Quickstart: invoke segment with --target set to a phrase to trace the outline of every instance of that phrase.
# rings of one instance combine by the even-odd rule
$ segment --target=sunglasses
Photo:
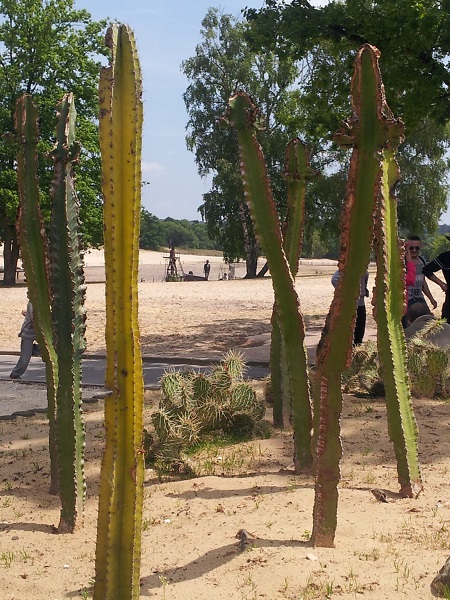
[[[413,250],[414,252],[414,250],[418,251],[422,248],[419,246],[409,246],[409,250]]]

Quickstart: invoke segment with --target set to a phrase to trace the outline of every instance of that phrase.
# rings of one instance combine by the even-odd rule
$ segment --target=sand
[[[420,431],[419,450],[425,491],[415,500],[399,498],[393,447],[388,439],[385,407],[382,400],[345,396],[342,420],[343,454],[336,547],[332,549],[311,548],[307,542],[312,526],[314,483],[310,476],[296,476],[292,469],[292,444],[290,431],[274,431],[271,438],[216,451],[198,465],[203,477],[160,482],[152,470],[146,472],[141,580],[141,597],[174,600],[258,599],[367,598],[377,600],[404,598],[431,599],[430,582],[450,553],[450,501],[447,476],[450,470],[449,403],[443,400],[415,399],[414,404]],[[85,404],[87,433],[86,460],[87,495],[84,525],[71,535],[54,535],[53,528],[59,521],[59,500],[48,494],[49,472],[46,418],[41,414],[0,422],[0,562],[1,598],[7,600],[62,600],[66,598],[91,598],[94,572],[98,479],[103,441],[103,403]],[[198,356],[219,356],[226,350],[267,340],[273,297],[270,279],[219,281],[221,258],[212,260],[211,282],[163,283],[164,259],[157,255],[142,260],[139,288],[142,347],[146,354]],[[330,277],[336,265],[322,261],[303,265],[296,281],[308,330],[321,330],[332,295]],[[88,352],[104,352],[104,288],[101,275],[101,256],[90,255],[87,268]],[[0,291],[2,326],[0,350],[18,349],[17,335],[22,319],[20,312],[26,301],[25,286]],[[0,397],[45,395],[45,387],[0,380]],[[242,527],[256,536],[242,553],[235,535]],[[158,401],[158,392],[147,392],[145,419]],[[388,503],[379,503],[370,491],[371,487],[386,490]],[[201,273],[204,256],[183,260]],[[442,299],[435,285],[433,289],[440,306]],[[93,390],[85,390],[86,397],[92,397]],[[374,327],[371,315],[368,325]]]

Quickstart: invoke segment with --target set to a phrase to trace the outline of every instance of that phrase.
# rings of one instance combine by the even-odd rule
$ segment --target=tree
[[[187,142],[188,148],[195,152],[199,175],[213,174],[211,190],[204,195],[200,211],[207,224],[209,236],[222,244],[226,260],[232,261],[245,256],[247,265],[247,276],[256,276],[257,260],[260,252],[244,197],[240,173],[238,148],[235,133],[228,127],[219,126],[227,109],[229,98],[239,89],[246,91],[253,97],[264,115],[265,131],[261,132],[259,139],[265,154],[275,198],[282,214],[285,201],[285,186],[282,176],[282,165],[285,147],[295,131],[282,121],[281,117],[288,114],[286,107],[292,100],[290,89],[298,73],[295,63],[289,60],[280,61],[271,53],[255,53],[250,50],[244,39],[244,24],[229,15],[223,14],[217,9],[210,8],[202,22],[202,43],[197,46],[195,56],[182,63],[182,70],[189,80],[189,85],[184,95],[184,99],[189,116]]]
[[[32,95],[40,114],[40,145],[41,159],[38,166],[41,185],[41,200],[44,214],[48,213],[52,164],[44,155],[51,149],[55,126],[54,107],[66,91],[72,91],[76,98],[78,114],[78,136],[83,142],[83,149],[77,174],[77,186],[85,244],[100,244],[102,239],[102,212],[99,144],[97,131],[99,55],[106,54],[102,33],[106,22],[93,22],[87,10],[74,10],[74,0],[2,0],[0,5],[0,125],[3,135],[0,141],[0,236],[4,243],[4,285],[14,285],[19,250],[15,229],[18,203],[16,165],[16,147],[13,136],[14,128],[14,112],[17,99],[25,92]]]
[[[143,249],[158,250],[160,246],[164,245],[164,238],[160,220],[155,216],[145,209],[141,209],[140,236],[139,247]]]
[[[425,0],[421,2],[411,2],[407,0],[357,0],[333,1],[320,8],[315,8],[306,0],[294,0],[289,4],[276,0],[268,0],[262,10],[248,9],[244,12],[250,24],[250,37],[253,46],[259,50],[263,47],[285,57],[305,58],[314,49],[326,42],[337,52],[354,51],[365,43],[375,45],[381,52],[380,64],[388,103],[395,114],[400,114],[410,128],[426,116],[445,124],[450,118],[449,90],[450,86],[449,56],[450,52],[450,1]]]
[[[347,83],[350,77],[354,53],[359,46],[367,42],[378,47],[381,52],[380,64],[388,102],[394,113],[402,117],[406,124],[406,139],[399,149],[398,155],[402,176],[397,189],[399,198],[398,215],[400,227],[419,234],[436,230],[439,217],[446,208],[448,188],[447,184],[448,162],[445,155],[448,148],[448,132],[446,124],[450,117],[448,56],[450,51],[450,36],[448,32],[450,2],[438,3],[432,0],[419,3],[389,0],[332,2],[321,8],[312,7],[306,0],[294,0],[290,5],[271,0],[259,11],[252,9],[246,11],[248,22],[247,37],[251,46],[258,51],[264,49],[275,52],[281,57],[295,58],[302,61],[305,76],[300,82],[302,105],[308,118],[300,124],[311,137],[313,145],[328,151],[325,131],[336,132],[339,122],[348,115]],[[342,154],[336,158],[342,164],[345,159]],[[325,165],[324,174],[328,175],[329,165]],[[323,161],[319,168],[324,169]]]

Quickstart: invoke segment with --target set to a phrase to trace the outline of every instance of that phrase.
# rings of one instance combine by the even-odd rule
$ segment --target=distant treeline
[[[145,209],[141,210],[141,225],[140,248],[145,249],[156,250],[169,247],[172,242],[176,248],[215,250],[222,250],[221,244],[208,238],[206,223],[196,220],[191,221],[186,219],[178,220],[168,217],[164,219],[158,218]],[[302,255],[304,257],[337,259],[339,255],[339,240],[334,238],[322,239],[318,232],[314,231],[310,239],[304,240]],[[422,236],[423,246],[423,254],[427,259],[432,258],[444,250],[450,250],[450,243],[442,235],[450,233],[450,225],[440,225],[437,233],[432,235],[426,234]],[[410,233],[401,231],[401,237],[408,238]]]
[[[169,247],[171,243],[177,248],[185,248],[215,250],[221,250],[221,247],[215,242],[210,240],[207,234],[207,227],[205,223],[200,221],[178,220],[169,217],[161,220],[146,210],[142,208],[141,217],[140,249],[157,250],[162,247]]]

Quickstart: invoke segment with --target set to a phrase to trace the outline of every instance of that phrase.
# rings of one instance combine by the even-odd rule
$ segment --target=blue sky
[[[243,6],[258,8],[263,6],[263,0],[228,0],[218,3],[213,0],[191,0],[184,2],[180,0],[76,0],[75,7],[88,10],[95,21],[107,17],[129,25],[133,29],[137,43],[143,75],[144,122],[143,141],[143,180],[151,182],[143,190],[142,202],[144,207],[159,218],[172,217],[178,219],[202,219],[197,210],[202,201],[202,194],[209,190],[209,182],[199,177],[193,153],[187,150],[185,142],[187,115],[182,97],[187,85],[187,80],[180,70],[181,62],[195,55],[195,47],[201,40],[200,32],[202,20],[210,6],[219,6],[226,12],[238,17]]]
[[[197,210],[202,201],[202,194],[209,190],[209,180],[199,178],[193,153],[187,150],[185,142],[187,115],[182,97],[188,83],[180,68],[182,61],[194,56],[196,45],[201,42],[200,30],[202,21],[209,7],[218,6],[225,12],[239,17],[243,7],[262,8],[264,0],[186,0],[76,0],[75,7],[88,10],[96,21],[107,17],[129,25],[133,30],[136,38],[143,74],[144,104],[143,159],[143,180],[151,183],[143,188],[142,202],[144,207],[159,218],[171,217],[178,219],[202,219]],[[320,5],[326,4],[327,0],[313,0],[311,4]],[[447,211],[441,222],[450,222],[450,215]]]

